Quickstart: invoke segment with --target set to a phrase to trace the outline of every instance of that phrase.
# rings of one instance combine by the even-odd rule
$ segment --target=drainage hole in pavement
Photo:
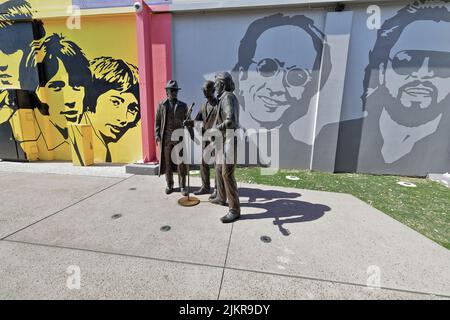
[[[129,188],[130,191],[134,191],[138,189],[135,188]]]
[[[163,232],[167,232],[171,230],[171,227],[167,225],[162,227],[159,229]]]
[[[122,217],[122,215],[120,214],[116,214],[110,217],[113,219],[118,219]]]
[[[263,242],[265,243],[269,243],[273,240],[268,236],[263,236],[259,239]]]

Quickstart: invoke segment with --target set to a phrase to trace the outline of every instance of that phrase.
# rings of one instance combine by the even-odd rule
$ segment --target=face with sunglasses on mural
[[[384,88],[382,90],[384,98],[380,100],[392,119],[399,124],[409,127],[416,127],[434,120],[444,112],[449,110],[450,80],[450,42],[437,39],[450,39],[450,22],[418,21],[407,26],[401,34],[398,40],[391,49],[386,63],[380,67],[380,79]]]
[[[289,125],[307,114],[312,96],[317,93],[317,82],[315,70],[320,66],[320,59],[323,41],[320,37],[320,32],[312,26],[313,21],[303,16],[285,16],[277,14],[254,21],[249,27],[241,43],[239,50],[239,61],[233,70],[237,86],[236,92],[243,109],[241,122],[247,128],[288,129]]]

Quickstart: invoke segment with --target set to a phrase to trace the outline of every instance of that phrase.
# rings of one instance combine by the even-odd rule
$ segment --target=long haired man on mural
[[[314,24],[313,20],[302,15],[288,16],[281,14],[275,14],[255,20],[251,23],[240,43],[238,54],[238,61],[232,72],[236,83],[236,93],[242,107],[241,118],[241,126],[245,129],[256,129],[279,130],[280,141],[284,141],[280,148],[280,166],[286,168],[298,168],[309,167],[311,152],[313,124],[315,120],[309,104],[328,78],[331,70],[331,60],[328,46],[324,41],[324,35]],[[319,75],[322,68],[322,75],[321,83],[319,84]]]
[[[90,65],[93,78],[93,87],[89,90],[90,100],[88,110],[84,115],[86,123],[91,124],[95,135],[100,142],[103,148],[95,148],[96,153],[96,157],[99,157],[98,153],[103,151],[101,157],[106,162],[113,162],[113,157],[110,150],[110,145],[118,142],[125,134],[130,129],[136,127],[140,120],[138,71],[137,67],[120,59],[115,59],[111,57],[101,57],[92,60]]]
[[[422,1],[413,3],[401,9],[392,17],[386,20],[378,32],[374,47],[369,56],[369,64],[365,70],[363,102],[363,108],[367,115],[364,119],[345,121],[340,126],[338,154],[336,171],[355,171],[388,174],[425,176],[429,173],[441,173],[450,171],[450,42],[445,40],[450,39],[450,3],[446,1]]]
[[[43,160],[71,160],[69,133],[69,124],[80,124],[86,103],[86,88],[92,87],[92,77],[88,61],[80,47],[60,34],[53,34],[35,43],[35,50],[30,56],[26,63],[29,68],[36,68],[38,62],[42,64],[44,73],[36,90],[41,103],[35,114],[39,135],[37,138],[40,157]]]
[[[183,154],[176,155],[173,160],[172,152],[175,147],[180,141],[174,140],[172,135],[175,131],[183,129],[185,120],[190,120],[188,116],[188,108],[186,104],[178,99],[178,93],[180,89],[176,80],[169,80],[166,86],[166,92],[167,98],[159,103],[155,118],[155,136],[156,144],[160,150],[160,155],[159,176],[165,174],[167,186],[165,190],[166,194],[172,194],[174,185],[173,176],[173,172],[176,167],[178,173],[179,183],[182,195],[187,196],[189,192],[186,187],[187,166],[182,159]]]

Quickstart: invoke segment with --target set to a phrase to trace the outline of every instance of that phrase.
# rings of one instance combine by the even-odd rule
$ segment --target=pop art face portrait
[[[45,76],[37,90],[38,95],[42,103],[47,106],[48,115],[51,123],[67,138],[67,129],[70,124],[79,124],[85,108],[86,88],[92,87],[92,76],[89,67],[89,62],[85,56],[81,48],[73,42],[58,34],[54,34],[40,41],[37,47],[37,53],[33,55],[34,60],[31,62],[31,67],[35,67],[39,61],[44,67]],[[42,58],[38,61],[35,60],[38,57]]]
[[[315,27],[312,20],[302,15],[292,16],[285,16],[280,13],[253,21],[242,39],[239,49],[239,60],[233,70],[237,87],[236,93],[240,99],[242,108],[252,121],[255,127],[260,127],[268,129],[278,128],[286,125],[302,117],[307,113],[311,99],[318,91],[317,82],[317,72],[320,68],[324,43],[324,37],[320,30]],[[325,72],[326,77],[330,74]]]
[[[100,57],[92,60],[90,66],[93,77],[93,86],[90,92],[88,111],[85,116],[87,123],[92,125],[95,135],[99,139],[106,149],[106,156],[105,161],[109,162],[112,160],[109,150],[109,144],[118,142],[127,132],[130,129],[136,127],[140,120],[138,71],[137,67],[120,59],[115,59],[111,57]]]
[[[286,142],[280,146],[280,154],[284,154],[287,147],[294,151],[299,157],[281,157],[280,166],[290,168],[305,166],[310,161],[312,141],[307,141],[304,137],[308,135],[310,128],[300,126],[304,132],[299,132],[295,123],[305,117],[310,111],[311,102],[328,78],[331,71],[331,61],[329,48],[325,41],[324,35],[315,25],[313,20],[303,15],[296,15],[290,16],[279,13],[261,18],[252,22],[241,40],[238,51],[238,61],[232,71],[236,87],[235,93],[239,100],[241,106],[240,121],[241,126],[246,129],[256,129],[279,130],[280,140]],[[319,83],[320,74],[322,74],[321,85]]]
[[[366,69],[364,84],[363,107],[367,114],[364,120],[360,154],[359,167],[364,171],[371,167],[382,172],[397,172],[401,166],[405,173],[420,171],[423,175],[436,170],[445,170],[445,163],[438,164],[448,158],[448,154],[441,159],[428,156],[430,147],[434,145],[436,149],[435,156],[449,147],[448,133],[448,118],[450,114],[450,44],[444,40],[450,38],[450,4],[445,1],[435,1],[431,3],[414,3],[401,9],[392,17],[386,20],[379,31],[374,47],[369,56],[369,64]]]
[[[30,44],[33,40],[33,28],[31,23],[29,22],[32,18],[31,6],[26,0],[10,0],[8,1],[0,1],[0,89],[17,89],[27,87],[28,82],[35,80],[36,82],[38,77],[33,77],[33,74],[29,74],[24,71],[25,60],[30,52]]]
[[[445,111],[445,106],[441,103],[448,98],[450,91],[448,84],[450,77],[450,45],[447,41],[435,42],[431,47],[427,42],[428,37],[417,31],[426,29],[433,30],[433,34],[442,39],[450,37],[450,22],[417,21],[407,26],[396,43],[389,52],[389,56],[384,73],[380,71],[390,98],[394,99],[393,104],[387,103],[386,108],[396,122],[406,126],[418,126],[434,119]]]

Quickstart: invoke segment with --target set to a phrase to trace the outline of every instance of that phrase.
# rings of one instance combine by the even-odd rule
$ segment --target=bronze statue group
[[[237,184],[234,175],[236,164],[237,144],[233,132],[239,128],[239,102],[233,92],[235,87],[231,74],[227,72],[220,72],[215,77],[215,81],[206,81],[202,88],[206,100],[194,119],[203,123],[203,133],[209,130],[216,130],[219,134],[221,139],[215,141],[220,141],[220,145],[215,152],[215,190],[208,199],[214,204],[229,207],[229,212],[220,219],[224,223],[232,223],[240,218],[240,204]],[[181,193],[185,196],[189,196],[189,191],[186,185],[186,178],[189,168],[182,160],[175,164],[171,156],[176,146],[180,141],[173,138],[173,133],[177,130],[188,128],[191,133],[194,126],[194,120],[190,119],[190,113],[186,104],[178,99],[179,88],[176,81],[170,80],[165,87],[167,98],[158,104],[155,120],[155,139],[160,151],[160,158],[159,174],[165,174],[167,186],[165,192],[170,195],[174,190],[173,170],[177,170]],[[200,189],[193,194],[197,195],[210,194],[212,190],[210,184],[210,169],[209,162],[204,158],[206,153],[202,152],[202,161],[200,167],[202,185]],[[213,141],[204,138],[202,144],[203,152]]]

